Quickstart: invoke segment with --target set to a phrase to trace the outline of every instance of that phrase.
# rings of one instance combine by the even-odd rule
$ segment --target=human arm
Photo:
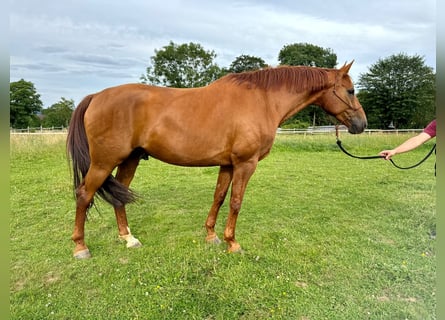
[[[390,150],[384,150],[379,153],[379,155],[383,157],[386,160],[388,160],[393,156],[397,154],[407,152],[416,148],[432,138],[433,137],[424,132],[421,132],[421,133],[407,140],[395,148]]]

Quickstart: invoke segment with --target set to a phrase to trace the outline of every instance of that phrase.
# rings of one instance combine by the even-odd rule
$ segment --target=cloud
[[[217,63],[221,66],[228,66],[239,55],[248,54],[260,57],[270,64],[277,64],[278,53],[285,44],[304,42],[332,49],[337,55],[339,64],[356,59],[350,73],[354,80],[371,65],[381,58],[402,52],[424,56],[428,65],[435,67],[435,2],[431,0],[418,1],[410,0],[377,0],[365,3],[351,0],[333,1],[312,0],[305,3],[287,0],[273,2],[262,0],[192,1],[168,0],[154,4],[150,1],[128,0],[124,2],[84,1],[16,0],[10,9],[10,66],[11,82],[22,78],[34,82],[42,94],[45,106],[54,103],[62,96],[79,101],[85,95],[112,85],[129,82],[136,82],[149,64],[151,55],[171,41],[177,43],[198,42],[207,50],[214,50],[217,55]]]

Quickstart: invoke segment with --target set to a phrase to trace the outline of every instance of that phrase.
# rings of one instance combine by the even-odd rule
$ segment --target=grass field
[[[142,197],[128,208],[130,228],[144,245],[137,249],[128,249],[117,239],[117,229],[112,208],[98,201],[98,210],[91,210],[86,227],[86,239],[93,256],[91,260],[79,261],[72,259],[73,244],[70,239],[74,220],[74,206],[70,173],[65,155],[63,135],[12,135],[11,139],[10,310],[12,319],[295,319],[303,320],[334,319],[435,319],[436,297],[435,212],[436,182],[434,174],[434,156],[414,170],[399,170],[382,160],[358,160],[347,157],[338,150],[333,136],[279,136],[269,157],[261,162],[248,187],[237,225],[237,238],[244,250],[244,254],[227,254],[224,245],[212,246],[204,243],[205,231],[203,225],[212,200],[218,168],[186,168],[170,166],[153,159],[141,163],[132,186]],[[406,139],[407,135],[344,135],[343,144],[353,152],[363,155],[373,155]],[[423,147],[394,159],[401,165],[409,165],[421,159],[431,147],[430,143]],[[221,211],[217,228],[221,239],[228,208],[226,203]]]

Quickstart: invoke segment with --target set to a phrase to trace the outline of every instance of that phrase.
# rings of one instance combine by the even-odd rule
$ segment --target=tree
[[[228,70],[229,72],[236,73],[241,73],[241,72],[257,70],[258,70],[268,66],[267,65],[263,59],[258,57],[247,55],[241,55],[237,57],[234,60],[231,64]]]
[[[368,116],[368,125],[372,128],[388,128],[391,123],[397,128],[421,128],[431,121],[435,116],[435,75],[432,68],[425,65],[424,59],[418,55],[411,56],[401,53],[384,59],[380,59],[369,68],[369,72],[360,75],[357,85],[360,90],[358,97]]]
[[[42,109],[43,104],[38,93],[37,93],[33,83],[22,79],[18,81],[10,83],[10,126],[13,128],[24,128],[35,125],[39,121],[37,115]]]
[[[304,43],[296,43],[294,44],[286,45],[279,51],[278,59],[281,65],[300,66],[298,65],[315,67],[334,68],[337,64],[337,55],[329,48],[323,48],[312,44]],[[283,125],[283,127],[297,127],[295,128],[306,127],[312,125],[317,126],[330,124],[331,120],[327,114],[322,111],[318,106],[310,105],[286,121]]]
[[[323,48],[312,44],[304,43],[296,43],[294,44],[286,45],[279,51],[278,59],[281,65],[287,65],[296,66],[298,65],[331,68],[334,68],[337,64],[337,55],[329,48]]]
[[[165,46],[160,50],[155,50],[155,55],[151,57],[152,66],[147,67],[146,74],[141,76],[141,82],[156,85],[160,85],[170,87],[185,88],[203,86],[219,78],[221,74],[221,69],[213,62],[217,55],[212,51],[206,51],[200,44],[192,43],[178,45],[171,41],[169,45]]]
[[[42,110],[43,116],[43,120],[42,125],[46,127],[68,127],[71,116],[73,111],[75,107],[73,99],[67,100],[66,98],[62,97],[60,101],[54,104],[50,107]]]

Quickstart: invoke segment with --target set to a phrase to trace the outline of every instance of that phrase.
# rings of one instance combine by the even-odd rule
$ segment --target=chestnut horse
[[[72,159],[76,206],[75,226],[72,239],[75,243],[74,258],[87,258],[91,255],[84,240],[84,228],[87,212],[96,193],[114,207],[120,238],[126,241],[127,247],[137,247],[142,244],[131,234],[127,221],[125,205],[135,199],[129,187],[140,160],[149,156],[173,165],[186,166],[220,166],[213,202],[205,223],[207,243],[221,243],[214,230],[219,210],[231,185],[230,207],[224,234],[230,252],[240,251],[241,247],[235,239],[235,227],[246,187],[260,160],[267,156],[273,144],[277,128],[282,122],[310,104],[316,104],[343,124],[354,134],[363,132],[367,124],[366,115],[354,93],[353,84],[348,74],[352,62],[338,69],[295,66],[284,66],[224,76],[205,87],[184,89],[160,87],[141,84],[128,84],[110,88],[85,97],[73,113],[67,139],[67,150]],[[112,173],[117,166],[115,177]]]

